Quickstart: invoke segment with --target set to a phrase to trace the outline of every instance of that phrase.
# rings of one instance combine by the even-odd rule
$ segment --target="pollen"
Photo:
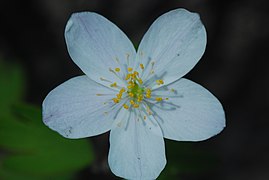
[[[117,83],[115,81],[114,83],[109,86],[111,87],[117,87]]]
[[[127,74],[125,80],[129,80],[131,76],[131,74]]]
[[[133,104],[134,109],[135,108],[139,108],[139,104],[135,104],[137,103]]]
[[[126,91],[125,88],[122,88],[120,91],[120,93],[124,93]]]
[[[134,97],[134,94],[131,92],[130,92],[128,94],[130,97]]]
[[[142,64],[140,64],[140,67],[143,71],[144,69],[144,65]]]
[[[154,99],[158,102],[162,101],[164,99],[161,97],[157,97]]]
[[[140,77],[138,80],[139,84],[143,84],[143,81]]]
[[[115,102],[113,103],[119,103],[120,100],[117,98],[115,98],[111,99]]]
[[[120,93],[116,95],[118,99],[121,99],[122,97],[122,93]]]
[[[128,67],[128,72],[131,72],[133,69],[134,68]]]
[[[156,81],[157,85],[165,84],[163,83],[165,82],[161,79],[157,80]]]
[[[120,68],[115,68],[115,70],[116,72],[120,72]]]
[[[138,76],[140,74],[136,71],[134,71],[133,75],[136,76]]]
[[[123,106],[125,109],[129,109],[129,106],[126,104],[125,104]]]
[[[133,105],[135,104],[134,100],[130,100],[130,104]]]
[[[150,89],[146,89],[146,96],[145,94],[146,98],[151,98],[151,90]]]

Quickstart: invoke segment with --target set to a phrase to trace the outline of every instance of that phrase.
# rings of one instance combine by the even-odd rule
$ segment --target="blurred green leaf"
[[[37,174],[44,175],[56,174],[59,173],[74,172],[88,165],[93,161],[93,153],[90,144],[86,139],[76,140],[65,139],[58,134],[53,132],[44,125],[41,120],[41,112],[39,108],[23,104],[19,105],[13,106],[12,111],[15,115],[15,119],[5,119],[1,121],[0,130],[0,146],[8,150],[14,152],[3,160],[3,167],[16,172],[37,175]]]
[[[7,64],[0,60],[0,95],[1,99],[0,103],[1,115],[2,117],[8,113],[10,105],[11,105],[16,102],[19,102],[24,94],[25,86],[24,88],[25,80],[25,76],[23,70],[20,65],[12,64]]]
[[[19,65],[7,64],[0,60],[0,116],[0,179],[11,180],[27,180],[31,179],[46,180],[52,179],[67,180],[71,180],[74,174],[91,163],[94,157],[90,142],[86,139],[74,140],[66,139],[48,128],[42,123],[41,108],[21,103],[24,92],[25,77],[24,76],[23,70]]]

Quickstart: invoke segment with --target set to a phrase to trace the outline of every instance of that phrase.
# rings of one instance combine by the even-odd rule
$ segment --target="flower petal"
[[[129,61],[133,61],[136,53],[134,48],[131,42],[121,30],[115,25],[104,17],[98,14],[90,12],[84,12],[80,13],[76,13],[71,16],[66,26],[65,31],[65,36],[68,50],[70,55],[73,60],[82,70],[87,76],[96,81],[106,86],[108,86],[112,83],[108,81],[119,82],[119,79],[122,79],[123,75],[123,70],[126,71],[126,67]],[[115,74],[119,74],[120,78],[117,77],[113,72],[109,70],[110,68],[113,70],[118,67],[122,69],[122,71]],[[101,80],[102,79],[110,80],[109,81]]]
[[[112,98],[116,93],[111,89],[101,85],[95,82],[86,76],[85,75],[70,79],[57,87],[49,93],[43,102],[43,121],[47,126],[56,131],[65,137],[70,138],[79,138],[92,136],[100,134],[105,132],[111,129],[115,114],[112,110],[114,103],[110,102]]]
[[[169,99],[153,106],[152,109],[155,118],[158,122],[163,132],[165,138],[181,141],[199,141],[207,139],[219,133],[225,126],[225,115],[222,106],[215,96],[207,90],[201,86],[189,80],[183,78],[167,86],[162,87],[153,91],[153,94],[157,94],[162,97],[168,97]]]
[[[143,38],[139,47],[136,59],[138,67],[140,63],[148,65],[143,74],[143,78],[146,84],[157,79],[164,79],[164,84],[168,84],[182,77],[194,67],[204,53],[206,45],[206,32],[198,14],[190,12],[184,9],[175,9],[159,17],[151,26]],[[154,73],[150,75],[151,66],[151,62],[155,62],[153,67]],[[152,88],[158,87],[156,86]]]
[[[158,125],[154,126],[147,125],[144,123],[150,123],[149,119],[145,121],[140,119],[138,120],[135,113],[130,113],[124,109],[119,113],[114,124],[110,133],[110,144],[109,159],[108,159],[111,170],[116,175],[126,179],[156,179],[160,173],[163,169],[166,163],[164,142],[161,130]]]

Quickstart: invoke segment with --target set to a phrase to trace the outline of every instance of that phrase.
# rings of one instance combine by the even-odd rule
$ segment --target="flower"
[[[102,16],[91,12],[74,13],[66,24],[65,35],[68,51],[72,59],[86,75],[79,76],[71,79],[58,86],[48,94],[43,103],[43,120],[45,124],[65,137],[74,139],[98,135],[110,130],[110,147],[108,160],[110,168],[115,175],[128,179],[156,179],[166,165],[164,138],[180,141],[199,141],[207,139],[219,133],[225,126],[225,115],[221,104],[210,92],[201,86],[182,77],[195,66],[205,51],[206,43],[206,31],[198,15],[183,9],[175,9],[159,17],[151,26],[141,41],[137,52],[128,38],[118,27]]]

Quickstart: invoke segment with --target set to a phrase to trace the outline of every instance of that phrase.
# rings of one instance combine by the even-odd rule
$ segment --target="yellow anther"
[[[135,108],[138,108],[139,106],[139,104],[133,104],[134,109]]]
[[[144,65],[142,64],[140,64],[140,68],[143,70],[144,69]]]
[[[157,85],[165,84],[163,83],[165,82],[161,79],[157,80],[156,81]]]
[[[116,95],[118,99],[121,99],[122,95],[121,93],[120,93]]]
[[[128,89],[132,89],[134,85],[128,85],[127,87]]]
[[[142,117],[144,118],[145,121],[147,117],[146,116]]]
[[[125,92],[126,91],[125,88],[122,88],[120,91],[121,94]]]
[[[130,100],[130,104],[133,105],[136,103],[132,100]]]
[[[131,74],[127,74],[125,80],[129,80],[131,76]]]
[[[111,99],[115,102],[113,103],[119,103],[120,100],[117,98],[115,98]]]
[[[143,84],[143,82],[141,78],[139,78],[138,81],[140,84]]]
[[[138,98],[137,101],[140,102],[144,99],[141,98]]]
[[[114,83],[109,86],[111,87],[117,87],[117,83],[115,81]]]
[[[133,69],[134,68],[128,67],[128,72],[131,72]]]
[[[162,101],[164,99],[160,97],[156,97],[155,100],[158,102]]]
[[[123,106],[125,109],[129,109],[129,106],[126,104],[125,104]]]
[[[130,92],[128,94],[130,97],[134,97],[134,94],[131,92]]]
[[[133,75],[136,76],[138,76],[140,74],[136,71],[134,71]]]
[[[130,75],[132,79],[136,79],[136,75],[134,74],[132,74]]]
[[[148,94],[147,92],[146,97],[147,98],[151,98],[151,94]]]
[[[120,72],[120,68],[115,68],[115,70],[116,72]]]

